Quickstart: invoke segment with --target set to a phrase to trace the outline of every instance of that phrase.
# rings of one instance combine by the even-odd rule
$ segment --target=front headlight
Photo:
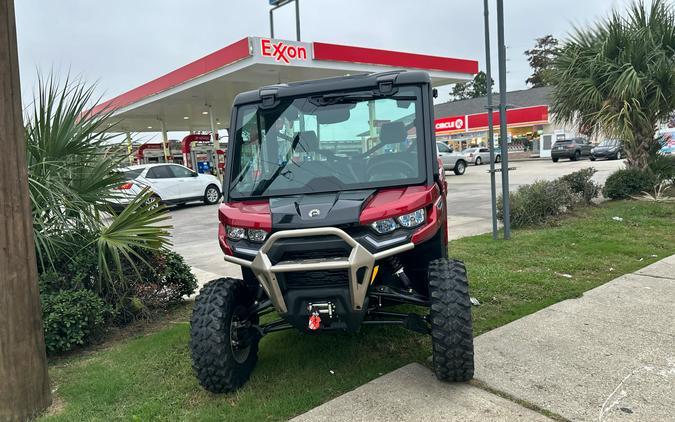
[[[398,226],[393,218],[389,218],[387,219],[381,220],[371,223],[371,227],[379,234],[384,234],[389,233],[395,230]]]
[[[250,241],[254,242],[263,243],[266,238],[268,233],[264,230],[260,229],[248,229],[247,232],[247,236]]]
[[[420,209],[411,213],[400,216],[397,219],[400,225],[406,228],[411,228],[416,227],[424,223],[426,214],[424,209]]]
[[[426,213],[424,209],[418,209],[416,211],[396,217],[396,219],[392,218],[388,218],[371,223],[371,228],[379,234],[386,234],[391,232],[400,227],[409,228],[413,228],[419,226],[425,222],[426,218]]]
[[[233,240],[240,240],[245,238],[246,236],[246,232],[244,228],[237,227],[227,226],[227,237]]]
[[[264,242],[269,232],[261,229],[247,229],[239,227],[226,226],[227,237],[232,240],[238,240],[247,239],[253,242],[258,242],[260,243]]]

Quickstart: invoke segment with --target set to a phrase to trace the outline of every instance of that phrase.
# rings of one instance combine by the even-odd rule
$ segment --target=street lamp
[[[295,3],[296,25],[296,37],[297,41],[301,41],[300,32],[299,4],[299,0],[269,0],[269,5],[273,7],[269,10],[270,32],[270,37],[274,39],[274,30],[273,11],[285,5],[294,1]]]

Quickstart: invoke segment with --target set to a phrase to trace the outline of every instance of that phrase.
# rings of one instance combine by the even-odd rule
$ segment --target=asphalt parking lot
[[[184,257],[187,263],[193,267],[205,277],[211,273],[222,276],[236,276],[240,274],[238,267],[224,261],[217,240],[217,205],[209,206],[193,204],[178,208],[172,208],[170,212],[173,229],[173,249]],[[449,219],[449,232],[451,239],[483,233],[491,231],[491,214],[489,165],[469,167],[464,175],[456,176],[449,171],[446,176],[449,189],[448,201]],[[537,180],[550,180],[580,169],[592,166],[598,170],[594,179],[603,184],[608,175],[617,169],[623,167],[623,161],[597,161],[581,160],[576,162],[564,161],[553,163],[548,160],[531,160],[510,163],[510,167],[516,167],[510,173],[511,190],[515,190],[518,186],[531,183]],[[497,190],[501,193],[501,175],[497,173]]]

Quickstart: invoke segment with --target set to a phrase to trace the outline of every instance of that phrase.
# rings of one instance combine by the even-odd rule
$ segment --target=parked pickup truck
[[[444,170],[451,170],[457,175],[463,175],[465,171],[467,166],[467,162],[465,157],[462,153],[458,153],[454,152],[452,148],[446,144],[441,142],[437,142],[438,157],[442,162]]]

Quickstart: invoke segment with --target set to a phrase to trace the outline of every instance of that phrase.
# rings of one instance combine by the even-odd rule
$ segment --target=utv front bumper
[[[267,294],[276,310],[281,314],[286,314],[288,310],[280,284],[276,274],[281,273],[336,270],[346,270],[348,274],[349,298],[351,305],[352,311],[359,312],[363,310],[364,304],[375,263],[380,260],[413,249],[415,245],[411,242],[405,243],[380,252],[372,253],[343,230],[333,227],[287,230],[273,233],[260,248],[252,261],[229,255],[225,255],[225,260],[247,268],[251,269]],[[268,254],[274,244],[283,239],[303,237],[318,237],[321,236],[336,236],[346,243],[351,249],[347,257],[306,259],[278,262],[274,265]]]

